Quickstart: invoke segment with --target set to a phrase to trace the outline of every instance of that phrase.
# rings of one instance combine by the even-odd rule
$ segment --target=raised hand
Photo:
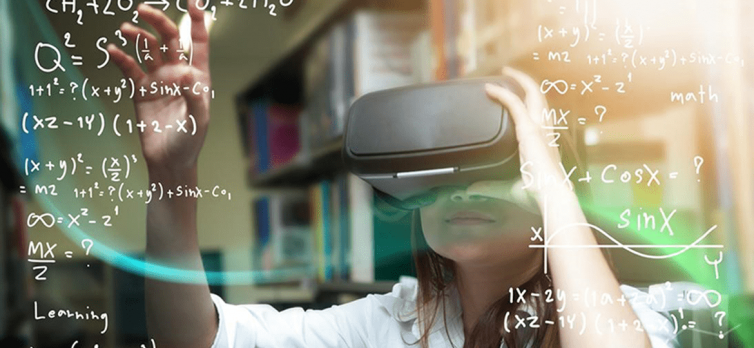
[[[508,109],[515,124],[522,166],[531,163],[527,169],[536,179],[550,177],[555,178],[550,185],[533,185],[526,190],[537,200],[543,215],[544,236],[547,246],[548,274],[552,276],[553,288],[569,293],[580,293],[587,287],[591,291],[618,299],[623,295],[616,278],[601,251],[579,204],[576,194],[564,183],[565,177],[561,165],[559,153],[556,148],[548,146],[543,126],[553,126],[542,118],[542,110],[548,105],[534,80],[522,73],[506,67],[503,72],[517,81],[527,93],[523,102],[512,91],[492,85],[487,87],[487,94]],[[583,335],[576,330],[560,330],[560,343],[562,347],[601,347],[614,346],[637,347],[651,347],[648,335],[642,331],[629,330],[608,335],[599,335],[594,332]],[[565,304],[557,299],[557,305],[565,308],[561,315],[583,315],[586,322],[595,322],[601,318],[612,318],[632,323],[639,320],[631,306],[623,306],[618,303],[595,307],[583,302]],[[467,192],[499,192],[499,196],[504,197],[511,189],[497,182],[479,182],[468,188]]]
[[[179,30],[175,23],[162,12],[144,4],[138,6],[139,17],[151,25],[159,34],[161,42],[154,36],[145,30],[127,22],[121,25],[121,33],[133,42],[139,37],[147,42],[152,60],[145,61],[147,72],[143,71],[134,59],[112,44],[107,47],[108,52],[125,77],[133,79],[137,90],[134,97],[136,124],[146,124],[146,128],[139,133],[142,150],[150,175],[179,175],[183,172],[195,168],[198,156],[204,141],[210,118],[209,110],[210,96],[203,92],[196,94],[191,92],[197,85],[200,92],[206,87],[210,87],[209,58],[209,40],[204,21],[204,12],[198,8],[200,0],[189,0],[189,13],[191,18],[192,66],[180,58]],[[153,81],[159,85],[180,86],[180,95],[141,94],[138,89],[143,86],[148,92]],[[189,116],[193,116],[196,123],[196,133],[192,135],[193,123]],[[177,126],[182,122],[187,132]],[[166,130],[165,125],[172,125],[171,129]],[[161,132],[154,131],[158,125]]]
[[[522,177],[518,182],[490,181],[481,181],[473,184],[467,188],[467,192],[511,201],[531,210],[532,206],[531,199],[535,199],[540,205],[545,193],[564,193],[568,187],[563,184],[565,178],[560,166],[561,158],[557,148],[548,146],[545,131],[548,126],[552,127],[551,120],[542,117],[542,110],[547,107],[547,102],[532,78],[521,72],[510,68],[504,68],[503,74],[515,80],[524,90],[526,95],[523,101],[513,92],[502,87],[490,84],[486,88],[488,96],[501,104],[508,109],[515,126],[521,165],[531,177]],[[552,178],[553,180],[543,180],[543,178]],[[539,180],[544,182],[534,182]]]

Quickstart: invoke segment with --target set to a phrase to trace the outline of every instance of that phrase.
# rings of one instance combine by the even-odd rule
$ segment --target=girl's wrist
[[[181,185],[196,185],[198,180],[197,169],[196,165],[190,167],[186,169],[178,169],[161,166],[148,166],[148,177],[150,183],[161,183],[164,185],[172,186]]]

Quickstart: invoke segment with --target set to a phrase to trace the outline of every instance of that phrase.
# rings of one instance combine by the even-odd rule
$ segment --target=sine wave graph
[[[608,233],[598,226],[587,222],[582,222],[565,225],[550,234],[547,227],[547,197],[545,197],[543,213],[543,233],[544,235],[543,244],[534,244],[528,247],[533,248],[544,249],[544,272],[548,273],[548,250],[556,248],[587,248],[610,249],[622,249],[637,256],[649,259],[665,259],[674,257],[692,249],[709,248],[723,248],[723,245],[716,244],[712,245],[699,245],[707,236],[717,229],[717,225],[712,226],[696,240],[689,244],[623,244]],[[615,244],[568,245],[550,245],[550,241],[559,234],[578,227],[587,227],[599,232]],[[671,253],[659,255],[648,254],[637,250],[651,248],[677,248],[677,251]]]

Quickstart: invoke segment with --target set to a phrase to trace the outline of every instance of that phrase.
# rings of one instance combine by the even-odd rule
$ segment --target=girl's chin
[[[446,231],[440,243],[434,243],[433,249],[441,255],[457,262],[489,261],[495,259],[501,259],[516,258],[523,255],[536,252],[536,249],[530,248],[531,241],[529,237],[513,231],[502,231],[499,229],[475,229],[455,229],[452,231]]]
[[[498,254],[501,250],[497,243],[491,243],[490,236],[473,236],[475,237],[465,236],[467,237],[449,241],[438,248],[440,254],[455,261],[468,260],[474,260],[487,259],[494,254]]]
[[[511,231],[502,228],[499,224],[489,223],[471,223],[467,224],[446,224],[442,232],[447,238],[443,238],[453,242],[464,242],[473,243],[482,241],[486,241],[490,239],[500,238],[504,236],[511,236]]]
[[[496,224],[496,221],[489,220],[485,219],[473,218],[457,218],[453,219],[444,221],[446,225],[453,227],[478,226],[491,226]]]
[[[518,247],[515,249],[504,250],[476,245],[467,245],[465,246],[460,245],[450,248],[446,248],[437,253],[453,261],[458,264],[475,265],[490,264],[507,265],[511,267],[524,267],[531,262],[522,263],[521,260],[531,260],[535,257],[538,257],[537,252],[525,247],[520,249]]]

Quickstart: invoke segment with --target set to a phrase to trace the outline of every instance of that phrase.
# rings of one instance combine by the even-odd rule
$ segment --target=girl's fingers
[[[533,120],[538,123],[548,126],[552,126],[552,124],[544,124],[546,123],[545,119],[541,116],[543,111],[547,106],[546,101],[537,84],[532,78],[522,72],[506,66],[502,71],[504,75],[511,77],[522,87],[525,92],[525,104],[527,107]]]
[[[164,53],[166,62],[174,63],[179,61],[180,53],[180,35],[179,30],[173,21],[166,16],[163,12],[143,3],[138,6],[138,11],[141,18],[152,26],[160,35],[162,44],[167,47],[167,51]]]
[[[555,125],[555,117],[546,117],[548,107],[547,102],[538,85],[531,77],[524,73],[515,69],[506,66],[503,70],[503,74],[512,78],[523,88],[526,94],[525,101],[530,117],[541,129],[549,129],[551,134],[556,132]],[[550,155],[555,160],[560,161],[560,154],[557,147],[548,146]]]
[[[520,157],[522,166],[529,164],[538,170],[542,170],[551,175],[559,176],[558,172],[559,158],[553,157],[553,153],[552,148],[548,146],[541,125],[532,120],[526,107],[516,94],[509,90],[500,86],[487,83],[486,88],[487,94],[501,103],[509,112],[514,122],[516,135],[518,140]]]
[[[120,69],[124,77],[132,79],[136,83],[141,80],[146,76],[144,72],[135,60],[130,56],[126,54],[112,43],[107,46],[107,50],[111,57],[113,61]]]
[[[190,92],[183,94],[187,104],[189,114],[193,115],[199,123],[206,126],[209,122],[209,112],[208,100],[203,93],[197,94]],[[202,74],[195,67],[185,66],[186,71],[182,73],[181,82],[181,86],[192,86],[198,82],[202,82],[196,74]]]
[[[149,51],[150,60],[145,56],[144,61],[148,71],[151,72],[162,66],[162,54],[159,48],[159,43],[155,36],[143,29],[135,26],[127,22],[126,22],[121,25],[120,29],[124,36],[128,38],[130,41],[134,42],[137,48],[137,51],[141,53],[143,47],[148,47]]]
[[[516,94],[509,90],[501,86],[490,84],[486,84],[485,89],[488,96],[497,100],[504,107],[509,111],[514,123],[516,133],[519,143],[524,143],[529,141],[534,137],[541,138],[542,136],[540,128],[531,118],[526,107]]]
[[[205,23],[205,13],[198,7],[200,6],[204,7],[204,0],[188,0],[189,4],[189,12],[191,20],[191,34],[193,58],[193,65],[206,73],[209,73],[209,38]]]

